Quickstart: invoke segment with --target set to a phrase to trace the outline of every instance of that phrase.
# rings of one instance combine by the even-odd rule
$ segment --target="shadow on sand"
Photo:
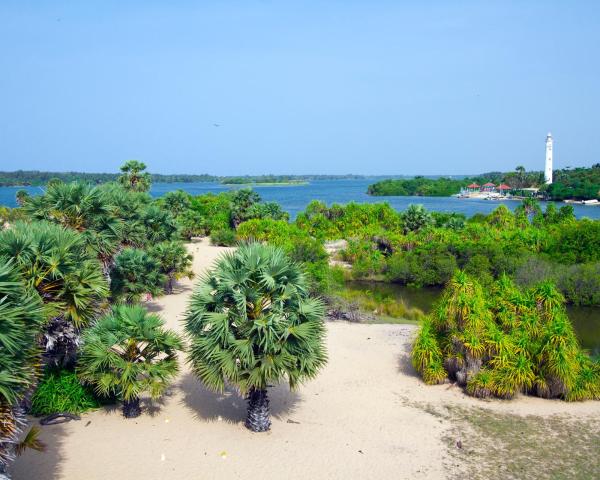
[[[62,448],[66,434],[66,426],[62,424],[43,426],[39,425],[39,418],[30,417],[27,426],[24,430],[25,433],[33,426],[40,428],[40,440],[45,444],[45,451],[41,452],[26,449],[22,456],[18,457],[8,470],[13,480],[27,480],[31,479],[40,480],[55,480],[61,478],[61,463],[64,457]]]
[[[183,402],[185,406],[193,411],[196,418],[209,422],[220,421],[231,423],[243,422],[246,418],[247,402],[233,387],[227,387],[224,393],[215,393],[205,388],[193,374],[187,373],[182,378],[178,386],[183,393]],[[286,418],[294,412],[301,398],[298,393],[290,391],[288,385],[284,383],[269,388],[268,393],[270,401],[271,415],[280,420]]]
[[[411,361],[412,341],[407,341],[402,346],[402,352],[398,358],[398,372],[413,377],[420,378],[420,376],[413,366]]]

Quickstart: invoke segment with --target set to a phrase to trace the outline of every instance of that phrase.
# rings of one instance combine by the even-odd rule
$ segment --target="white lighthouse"
[[[553,139],[551,133],[549,132],[546,138],[546,155],[545,162],[544,179],[546,184],[551,184],[553,175]]]

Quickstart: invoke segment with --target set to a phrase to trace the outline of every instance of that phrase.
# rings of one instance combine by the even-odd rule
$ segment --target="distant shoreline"
[[[244,183],[238,182],[221,182],[221,185],[230,186],[298,186],[307,185],[311,182],[305,181],[295,181],[297,182],[291,181],[293,182],[242,182]]]

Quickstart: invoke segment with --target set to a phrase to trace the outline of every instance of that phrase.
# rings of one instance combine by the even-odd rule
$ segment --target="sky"
[[[0,1],[0,170],[33,169],[59,171],[115,172],[126,159],[140,159],[154,173],[265,174],[466,174],[513,170],[518,164],[532,170],[543,170],[546,132],[554,134],[555,167],[589,166],[600,161],[600,1],[313,1],[58,1]]]

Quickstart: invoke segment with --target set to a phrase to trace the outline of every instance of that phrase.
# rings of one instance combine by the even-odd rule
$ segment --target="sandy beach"
[[[318,378],[292,393],[284,384],[270,389],[273,422],[271,433],[253,434],[244,427],[246,404],[233,390],[220,396],[204,389],[183,363],[180,375],[162,402],[145,406],[142,416],[133,420],[124,420],[118,407],[102,409],[82,416],[81,420],[42,428],[41,438],[48,445],[45,453],[30,451],[17,460],[11,470],[15,480],[195,479],[277,478],[298,479],[383,479],[448,478],[466,469],[466,457],[453,455],[450,445],[455,441],[457,427],[452,412],[485,411],[501,415],[534,416],[545,419],[557,416],[590,425],[597,424],[600,417],[600,402],[567,403],[522,396],[512,401],[481,401],[468,397],[458,388],[449,384],[432,387],[424,385],[409,364],[410,342],[417,328],[410,325],[386,325],[328,322],[329,363]],[[195,280],[180,281],[175,293],[146,304],[148,308],[162,315],[170,328],[182,331],[181,321]],[[203,241],[188,245],[194,256],[194,271],[199,275],[225,248],[213,247]],[[469,438],[463,438],[459,448],[468,449]]]

